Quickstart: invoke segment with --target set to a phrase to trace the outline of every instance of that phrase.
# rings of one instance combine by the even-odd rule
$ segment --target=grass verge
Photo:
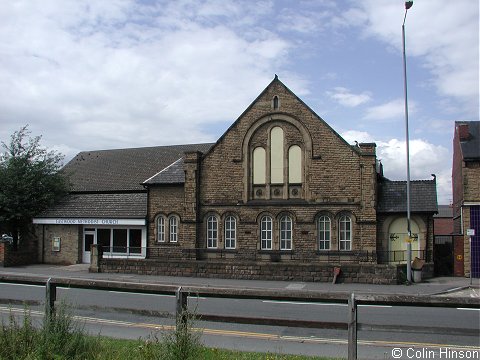
[[[201,331],[194,330],[193,323],[195,316],[186,312],[178,323],[175,331],[152,334],[147,338],[135,340],[123,340],[97,336],[89,336],[82,326],[73,321],[73,314],[68,306],[61,304],[50,318],[46,318],[40,326],[32,323],[32,317],[26,308],[22,318],[17,318],[11,313],[6,324],[3,320],[0,329],[0,360],[68,360],[72,359],[93,360],[151,360],[155,359],[176,360],[222,360],[227,359],[250,360],[309,360],[313,359],[334,360],[330,358],[301,356],[272,353],[263,353],[243,352],[205,347],[201,342]]]

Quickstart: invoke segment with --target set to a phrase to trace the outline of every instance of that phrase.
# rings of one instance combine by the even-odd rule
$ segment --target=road
[[[421,308],[378,306],[360,306],[357,320],[364,326],[371,324],[387,324],[408,326],[421,325],[431,328],[426,331],[418,331],[406,333],[396,331],[395,327],[386,332],[363,330],[358,332],[359,346],[359,358],[372,359],[391,359],[393,348],[401,348],[405,359],[419,349],[438,353],[444,349],[455,349],[459,351],[473,351],[480,348],[479,332],[480,322],[480,311],[476,309]],[[170,329],[174,322],[175,301],[173,296],[123,293],[116,292],[58,288],[57,299],[72,304],[78,318],[92,334],[135,339],[146,337],[153,332],[163,329]],[[206,345],[242,350],[347,357],[346,331],[321,329],[206,322],[199,321],[196,326],[203,329],[203,339]],[[191,297],[188,306],[199,314],[273,318],[316,321],[345,322],[347,317],[347,308],[344,304],[302,303],[253,300],[207,299]],[[21,315],[23,311],[22,302],[28,303],[34,317],[42,317],[45,287],[10,284],[0,284],[0,313],[5,320],[11,310]],[[471,329],[471,336],[461,336],[454,333],[456,328]]]

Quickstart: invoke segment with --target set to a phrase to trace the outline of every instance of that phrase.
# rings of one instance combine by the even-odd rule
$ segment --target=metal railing
[[[112,291],[170,295],[176,295],[176,313],[177,323],[183,319],[183,315],[188,306],[188,296],[211,298],[274,300],[279,301],[348,304],[348,322],[328,322],[266,318],[230,316],[219,316],[204,314],[196,315],[204,321],[267,325],[306,327],[328,329],[342,329],[348,331],[348,360],[357,359],[357,330],[372,330],[410,332],[424,330],[431,333],[450,334],[473,336],[478,336],[478,329],[413,326],[409,326],[393,324],[371,324],[365,325],[358,322],[358,305],[378,305],[420,307],[465,308],[480,309],[480,304],[476,298],[440,297],[413,295],[377,295],[346,293],[329,293],[314,291],[275,289],[223,288],[188,286],[180,287],[173,285],[167,285],[147,283],[139,283],[103,280],[51,277],[38,277],[18,275],[0,275],[0,282],[46,286],[45,314],[51,314],[55,311],[56,291],[57,287]]]
[[[362,263],[395,264],[406,263],[406,251],[402,250],[392,251],[377,251],[359,250],[343,251],[333,250],[319,251],[275,250],[239,249],[223,249],[219,248],[215,249],[205,248],[183,248],[169,245],[171,246],[137,247],[112,247],[110,246],[102,247],[103,254],[103,258],[117,258],[134,259],[149,258],[147,259],[198,260],[219,259],[226,260],[230,259],[250,261],[269,261],[273,262],[290,261],[305,261],[311,263]],[[432,261],[431,251],[423,250],[412,250],[412,258],[417,257],[428,262]]]

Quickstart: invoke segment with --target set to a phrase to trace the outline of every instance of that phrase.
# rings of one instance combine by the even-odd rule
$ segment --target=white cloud
[[[478,119],[479,99],[479,5],[478,1],[466,0],[460,0],[447,2],[434,0],[424,0],[413,3],[414,5],[408,12],[406,23],[407,55],[421,58],[425,66],[431,73],[433,82],[439,94],[447,96],[452,96],[464,102],[471,114]],[[400,50],[402,46],[400,33],[404,14],[403,3],[389,0],[365,0],[356,4],[356,8],[362,11],[363,15],[356,14],[354,25],[362,24],[365,35],[375,37]]]
[[[452,154],[448,149],[442,146],[435,145],[423,139],[413,139],[409,141],[410,163],[410,170],[411,180],[419,180],[432,179],[431,174],[435,174],[437,181],[437,196],[439,204],[449,204],[452,200],[451,169]],[[341,135],[348,143],[352,144],[356,141],[360,142],[375,142],[377,146],[377,158],[382,162],[385,176],[391,180],[400,180],[405,181],[407,177],[406,154],[406,144],[405,140],[392,139],[388,140],[375,140],[373,136],[367,132],[350,130],[342,133]]]
[[[352,144],[356,141],[359,143],[366,142],[364,143],[374,142],[374,138],[367,132],[358,131],[354,130],[349,130],[347,131],[342,133],[341,135],[348,143]]]
[[[21,126],[28,123],[33,133],[45,134],[46,146],[69,143],[67,150],[106,148],[209,141],[216,140],[205,129],[213,124],[225,121],[233,121],[274,76],[274,69],[281,69],[291,45],[270,31],[259,31],[254,38],[247,32],[238,31],[242,23],[252,22],[256,11],[246,11],[235,1],[171,2],[162,6],[157,3],[150,5],[120,0],[107,2],[85,1],[66,3],[55,1],[38,2],[20,1],[3,4],[0,18],[0,93],[9,95],[0,97],[1,120],[0,138],[4,139]],[[220,17],[228,17],[233,26],[227,28],[215,20]],[[299,93],[306,92],[300,79],[293,84]],[[268,3],[263,3],[265,12],[269,11]]]
[[[413,139],[409,141],[410,159],[410,170],[411,180],[427,179],[431,179],[431,174],[437,175],[437,190],[438,202],[441,204],[448,204],[452,199],[451,190],[451,168],[452,154],[448,149],[442,146],[435,145],[423,139]],[[377,157],[382,160],[384,167],[384,175],[392,180],[406,180],[407,177],[406,172],[406,144],[404,140],[392,139],[388,141],[377,141]]]
[[[395,99],[384,104],[368,108],[365,113],[364,118],[368,120],[384,120],[395,119],[399,118],[404,117],[405,110],[404,99]],[[409,102],[409,113],[413,113],[415,109],[415,102]]]
[[[332,91],[328,91],[327,94],[328,96],[342,105],[348,107],[356,107],[367,102],[371,101],[371,96],[369,92],[364,92],[359,94],[355,94],[349,91],[349,89],[342,87],[337,87]]]

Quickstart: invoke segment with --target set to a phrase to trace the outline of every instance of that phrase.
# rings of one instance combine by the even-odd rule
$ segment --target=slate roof
[[[148,185],[169,184],[183,184],[185,181],[185,174],[183,166],[184,162],[184,158],[179,159],[144,182],[144,184]]]
[[[205,144],[177,145],[138,148],[107,150],[79,152],[62,170],[69,174],[72,185],[72,192],[95,192],[118,191],[143,191],[142,183],[179,159],[188,151],[197,151],[206,152],[214,144]]]
[[[405,212],[407,211],[406,188],[406,181],[392,181],[385,179],[378,183],[378,196],[377,211],[381,213],[392,213]],[[434,213],[438,211],[436,188],[436,184],[435,180],[422,180],[418,181],[410,181],[410,208],[411,212],[429,212]]]
[[[438,214],[434,215],[434,218],[453,218],[453,207],[450,205],[438,205]]]
[[[468,124],[469,135],[469,139],[464,141],[460,141],[462,151],[463,159],[466,161],[470,160],[474,160],[478,161],[480,158],[480,121],[471,121],[467,122],[456,122],[456,124]]]
[[[58,204],[53,208],[46,211],[38,216],[40,218],[80,218],[84,217],[95,218],[145,218],[147,214],[147,192],[136,193],[106,194],[105,193],[85,194],[72,194],[68,195]]]

